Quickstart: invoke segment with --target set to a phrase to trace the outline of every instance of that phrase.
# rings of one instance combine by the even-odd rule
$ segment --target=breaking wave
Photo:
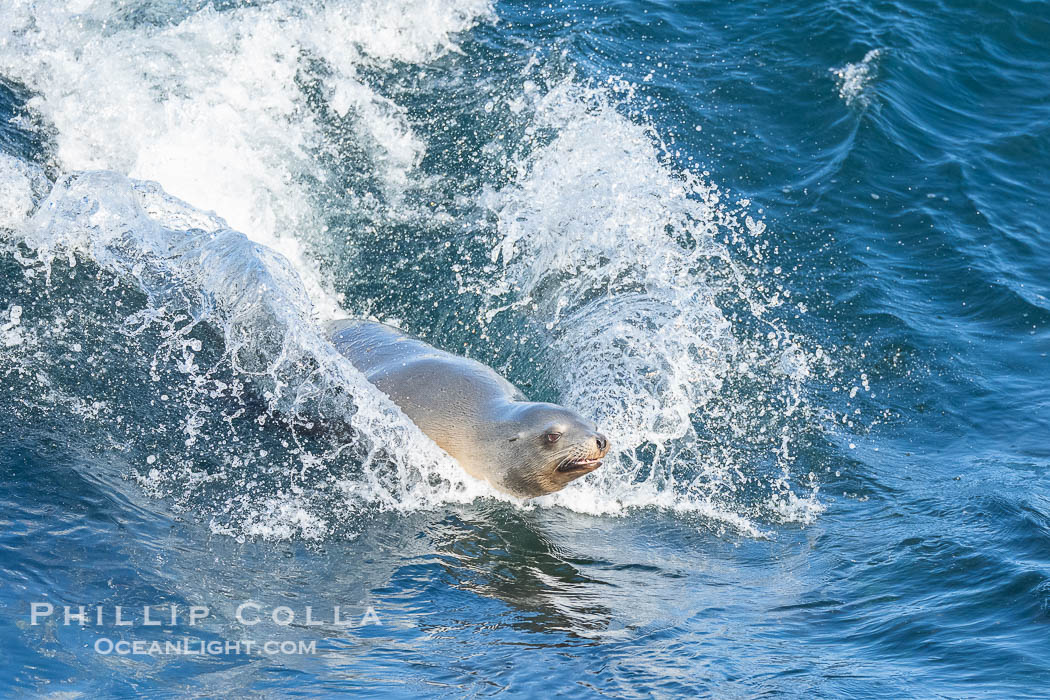
[[[347,295],[364,271],[339,268],[326,258],[366,246],[365,228],[336,229],[332,220],[382,219],[410,245],[450,246],[452,217],[427,207],[430,198],[453,200],[472,228],[464,240],[486,254],[452,265],[458,294],[477,303],[476,325],[457,337],[432,333],[431,341],[457,351],[466,338],[511,326],[535,339],[551,357],[544,369],[560,400],[594,416],[617,449],[601,470],[555,495],[518,507],[561,507],[606,515],[652,506],[691,514],[754,536],[770,521],[811,521],[821,510],[814,476],[794,474],[794,454],[829,421],[808,397],[813,374],[835,372],[830,355],[791,329],[790,319],[803,312],[778,283],[776,256],[746,201],[731,202],[703,173],[680,167],[644,114],[628,113],[630,85],[588,78],[531,47],[494,64],[468,31],[498,19],[486,1],[416,3],[265,3],[220,9],[210,4],[16,3],[0,22],[0,71],[32,91],[19,125],[47,146],[41,163],[26,155],[0,160],[6,282],[0,372],[13,386],[8,406],[26,424],[90,426],[67,438],[115,463],[147,492],[235,537],[353,537],[357,520],[376,510],[410,510],[483,497],[507,499],[468,477],[330,346],[317,321],[354,310],[382,308],[382,299]],[[473,181],[434,171],[432,143],[444,137],[439,121],[420,119],[419,94],[438,101],[421,109],[428,117],[454,107],[464,120],[491,118],[481,151],[497,168]],[[457,92],[481,94],[444,107],[439,98]],[[509,373],[518,378],[532,371],[526,361],[512,359]]]

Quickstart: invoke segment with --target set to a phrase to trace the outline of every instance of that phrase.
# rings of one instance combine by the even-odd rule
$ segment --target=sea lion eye
[[[552,444],[556,442],[561,438],[562,434],[557,432],[550,432],[545,435],[546,440],[548,444]]]

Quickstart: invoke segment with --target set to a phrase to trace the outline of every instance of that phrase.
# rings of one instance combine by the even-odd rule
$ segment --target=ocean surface
[[[0,18],[0,695],[62,698],[363,696],[370,697],[1047,697],[1050,668],[1050,6],[1038,0],[894,0],[538,3],[480,0],[5,0]],[[326,342],[323,321],[345,315],[376,318],[494,367],[532,398],[569,404],[598,423],[614,446],[603,467],[555,495],[523,503],[467,476]]]

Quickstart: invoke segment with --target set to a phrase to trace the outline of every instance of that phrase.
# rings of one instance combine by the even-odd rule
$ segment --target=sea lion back
[[[395,328],[382,323],[352,319],[345,319],[328,323],[329,334],[337,349],[370,381],[389,395],[400,405],[404,384],[412,384],[411,391],[428,390],[434,391],[451,401],[462,404],[468,397],[476,402],[484,402],[485,394],[517,401],[527,400],[523,394],[512,384],[482,363],[438,349]],[[452,371],[440,371],[443,366]]]

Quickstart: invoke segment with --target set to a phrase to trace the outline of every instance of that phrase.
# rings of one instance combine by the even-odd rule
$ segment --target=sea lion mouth
[[[565,462],[557,467],[556,471],[564,473],[586,473],[594,470],[601,466],[601,459],[578,459]]]

